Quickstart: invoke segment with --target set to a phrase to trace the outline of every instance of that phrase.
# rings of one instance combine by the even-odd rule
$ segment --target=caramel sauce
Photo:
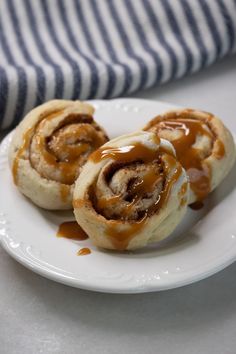
[[[155,186],[158,182],[162,180],[162,177],[156,173],[153,168],[153,170],[149,171],[141,178],[137,178],[137,182],[132,185],[129,192],[129,196],[132,197],[132,201],[125,206],[125,207],[121,212],[120,218],[126,219],[132,213],[133,207],[142,197],[142,196],[152,192],[154,190]],[[97,208],[102,211],[104,209],[108,206],[115,205],[123,201],[122,195],[114,195],[112,196],[99,198],[96,202]],[[93,187],[96,188],[96,186]]]
[[[91,250],[88,248],[81,248],[77,253],[78,256],[82,256],[91,254]]]
[[[155,118],[148,126],[146,130],[152,130],[152,127],[161,137],[161,131],[165,129],[172,131],[181,131],[181,137],[171,140],[171,142],[175,148],[178,159],[189,175],[191,187],[197,197],[198,200],[203,200],[209,193],[211,188],[210,184],[211,178],[211,171],[207,164],[202,164],[202,159],[197,148],[194,147],[198,135],[201,136],[207,136],[213,142],[215,141],[215,137],[212,131],[209,129],[207,121],[197,120],[197,119],[178,116],[173,113],[173,118],[171,117],[166,118],[160,117]],[[219,140],[217,140],[217,158],[221,159],[225,153],[224,144]]]
[[[57,232],[57,236],[59,237],[63,237],[69,239],[80,240],[85,240],[89,237],[88,236],[84,231],[78,224],[77,222],[72,221],[70,222],[65,222],[60,225],[58,230]]]
[[[216,143],[217,149],[216,154],[216,158],[218,159],[222,159],[224,157],[225,153],[225,148],[223,143],[221,142],[223,141],[217,140]]]
[[[102,212],[107,206],[115,205],[123,202],[123,200],[122,195],[114,195],[114,196],[106,198],[104,197],[97,200],[96,199],[96,203],[98,210]],[[120,218],[124,220],[129,217],[133,210],[133,208],[135,204],[139,198],[138,196],[134,196],[134,197],[133,201],[125,205],[125,207],[120,212]]]
[[[79,208],[80,208],[84,205],[84,201],[81,199],[73,199],[73,202],[72,202],[74,209]]]
[[[130,223],[126,229],[124,229],[120,230],[120,222],[116,221],[111,221],[107,226],[106,233],[110,238],[115,249],[121,251],[126,249],[129,243],[138,231],[139,231],[143,228],[146,223],[147,219],[147,214],[145,214],[145,216],[140,221],[136,222]]]
[[[154,170],[149,171],[136,183],[131,187],[131,194],[138,195],[145,194],[153,192],[154,187],[158,182],[162,180],[162,177],[156,173],[157,172],[153,169]]]
[[[116,161],[122,162],[123,163],[127,163],[135,161],[142,161],[146,163],[150,162],[158,158],[158,154],[157,150],[152,149],[140,143],[135,143],[135,144],[127,146],[115,148],[111,147],[103,147],[98,149],[90,155],[89,159],[95,163],[97,163],[104,159],[106,159],[110,158]]]
[[[169,155],[167,155],[163,156],[163,160],[164,158],[166,164],[165,169],[166,176],[167,175],[171,172],[169,171],[175,167],[175,170],[171,178],[167,179],[166,182],[163,192],[162,191],[160,199],[158,202],[158,208],[159,210],[168,199],[172,188],[175,183],[177,182],[180,177],[182,173],[182,169],[181,165],[177,162],[173,156]],[[156,209],[155,212],[157,211]]]
[[[43,124],[46,124],[47,121],[52,120],[60,115],[64,113],[64,110],[62,109],[58,109],[60,110],[56,110],[49,112],[45,112],[44,116],[43,114],[41,121],[40,119],[40,122],[43,122]]]
[[[34,127],[32,127],[26,131],[23,136],[23,143],[19,149],[18,150],[15,158],[13,162],[12,171],[13,179],[16,186],[18,182],[18,172],[19,160],[23,155],[25,151],[26,150],[28,149],[30,144],[32,135],[34,130]]]
[[[60,161],[56,158],[56,156],[52,154],[48,151],[45,137],[38,135],[34,138],[36,138],[37,143],[40,153],[43,157],[47,164],[52,166],[56,169],[58,169],[61,171],[63,179],[63,184],[67,184],[69,185],[73,184],[73,183],[75,179],[75,174],[77,167],[78,167],[76,163],[71,163]],[[46,178],[46,175],[42,176]]]
[[[68,197],[70,193],[70,187],[69,185],[61,184],[60,187],[61,200],[64,202],[66,202]]]
[[[98,208],[102,210],[102,209],[106,208],[108,204],[110,205],[114,205],[118,203],[122,200],[122,196],[120,195],[114,195],[114,196],[106,198],[104,197],[100,198],[97,200],[97,204]],[[75,199],[74,207],[77,207],[77,202]]]
[[[198,210],[203,208],[204,206],[203,202],[201,201],[197,201],[189,205],[190,208],[194,210]]]

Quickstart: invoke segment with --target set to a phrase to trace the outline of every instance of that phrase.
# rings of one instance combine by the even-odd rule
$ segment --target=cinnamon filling
[[[224,144],[218,139],[217,140],[210,123],[210,119],[201,120],[191,116],[191,111],[187,110],[186,112],[178,113],[171,113],[163,117],[159,116],[152,120],[145,129],[157,133],[159,137],[169,140],[173,145],[176,151],[177,157],[180,162],[187,172],[190,179],[191,187],[197,197],[197,200],[201,201],[208,195],[211,189],[211,171],[205,159],[211,155],[214,142],[217,149],[215,154],[216,158],[221,159],[225,154]]]

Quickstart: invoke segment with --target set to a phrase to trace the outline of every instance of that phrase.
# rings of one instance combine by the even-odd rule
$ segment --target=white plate
[[[99,250],[91,244],[89,240],[77,242],[55,237],[59,223],[69,220],[73,220],[72,212],[48,212],[36,207],[28,200],[19,193],[13,184],[7,161],[7,151],[11,137],[11,133],[4,140],[0,149],[0,233],[2,245],[9,254],[18,261],[35,272],[53,280],[72,286],[96,291],[118,293],[134,293],[155,291],[173,288],[191,283],[204,278],[222,269],[236,260],[236,190],[235,186],[236,174],[236,167],[217,190],[207,200],[203,209],[199,211],[188,210],[184,220],[174,233],[171,239],[158,246],[153,246],[136,252],[122,253],[108,252]],[[136,99],[119,99],[110,101],[92,101],[96,109],[95,117],[99,123],[103,125],[111,137],[130,132],[143,126],[149,119],[166,110],[177,107],[165,103]],[[89,247],[92,251],[91,255],[78,257],[76,253],[80,247]],[[179,239],[175,241],[177,235]]]

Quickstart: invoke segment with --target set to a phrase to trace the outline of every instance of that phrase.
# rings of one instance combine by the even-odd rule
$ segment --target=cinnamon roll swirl
[[[20,191],[40,207],[47,209],[68,209],[72,208],[72,195],[74,183],[80,172],[81,168],[87,160],[89,154],[106,142],[108,138],[104,130],[94,121],[93,117],[94,109],[89,104],[78,101],[54,100],[41,105],[29,112],[16,129],[10,148],[9,157],[11,167],[14,181]]]
[[[143,247],[148,243],[158,241],[167,237],[181,220],[186,209],[188,194],[188,181],[185,171],[177,160],[171,143],[163,139],[159,139],[154,133],[144,132],[137,132],[132,134],[121,136],[107,143],[91,154],[80,175],[75,185],[73,200],[75,217],[77,221],[96,245],[103,248],[119,250],[129,250]]]
[[[228,173],[234,164],[235,158],[235,144],[232,135],[219,118],[209,113],[191,109],[185,109],[168,112],[158,116],[151,120],[142,130],[156,133],[160,137],[169,140],[173,145],[176,151],[177,157],[180,162],[187,172],[190,180],[190,191],[189,204],[200,201],[206,198],[209,193],[216,188]]]

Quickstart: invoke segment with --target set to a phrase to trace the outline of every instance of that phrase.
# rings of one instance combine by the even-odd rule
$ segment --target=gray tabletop
[[[45,279],[31,272],[13,260],[4,250],[0,248],[0,354],[69,353],[129,353],[192,354],[199,353],[236,354],[236,263],[218,274],[200,282],[182,288],[156,293],[133,295],[116,295],[96,293],[70,288]],[[214,112],[221,117],[232,130],[236,133],[236,57],[231,57],[198,74],[164,86],[138,93],[132,97],[156,99]]]

